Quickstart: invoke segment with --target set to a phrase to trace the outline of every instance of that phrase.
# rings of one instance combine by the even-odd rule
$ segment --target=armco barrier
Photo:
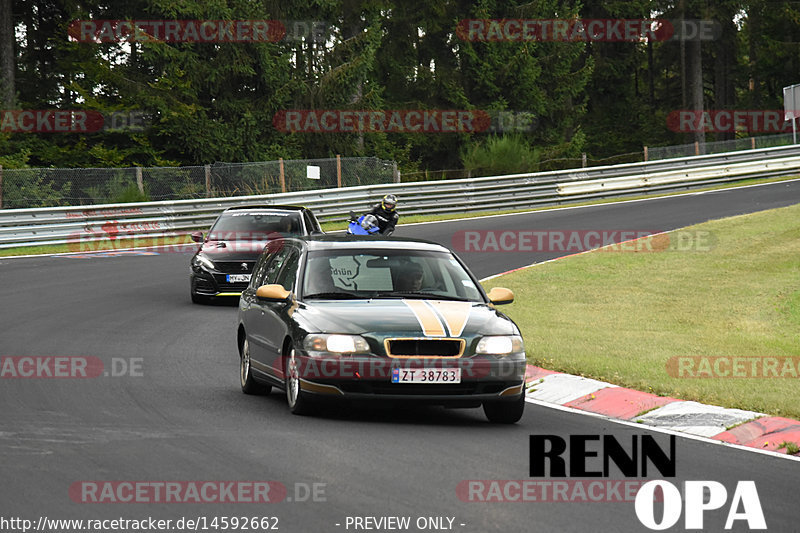
[[[741,180],[749,178],[800,174],[800,145],[651,162],[546,172],[455,180],[377,185],[241,197],[67,207],[0,210],[0,248],[96,241],[112,238],[139,236],[161,237],[208,227],[222,210],[233,206],[251,204],[300,204],[313,209],[321,220],[346,220],[349,211],[364,212],[386,193],[400,195],[402,215],[457,213],[517,209],[589,199],[683,189]]]

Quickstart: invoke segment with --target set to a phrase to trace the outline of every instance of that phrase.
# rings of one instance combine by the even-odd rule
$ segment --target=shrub
[[[500,137],[492,136],[483,143],[473,144],[462,151],[461,158],[465,169],[472,171],[479,171],[484,175],[521,173],[537,171],[540,157],[539,150],[531,149],[521,135],[505,135]]]

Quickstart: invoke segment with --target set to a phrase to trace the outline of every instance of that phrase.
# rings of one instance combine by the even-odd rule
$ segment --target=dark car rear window
[[[300,213],[237,212],[224,213],[212,227],[209,236],[209,240],[264,240],[282,235],[300,235],[304,232]]]

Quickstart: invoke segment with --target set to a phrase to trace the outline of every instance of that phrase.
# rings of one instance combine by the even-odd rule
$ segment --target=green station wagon
[[[258,260],[247,288],[241,294],[238,316],[238,341],[241,388],[247,394],[268,393],[275,386],[285,390],[291,412],[298,414],[309,413],[317,401],[377,399],[428,403],[457,407],[482,407],[491,422],[514,423],[522,417],[525,403],[524,379],[526,363],[524,344],[517,325],[494,306],[514,301],[512,292],[498,287],[486,294],[472,273],[456,255],[441,245],[421,240],[327,235],[281,239],[270,246]]]

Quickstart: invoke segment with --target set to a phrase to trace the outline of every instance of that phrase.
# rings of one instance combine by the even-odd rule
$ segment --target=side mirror
[[[491,303],[496,305],[509,304],[514,301],[514,296],[513,292],[509,289],[501,287],[493,287],[487,295],[489,298]]]
[[[194,232],[192,233],[191,234],[191,240],[197,243],[201,243],[204,241],[204,237],[202,232]]]
[[[285,301],[289,299],[292,294],[291,292],[286,290],[281,284],[270,284],[268,285],[263,285],[258,288],[256,292],[256,297],[263,300],[276,302],[279,301]]]

